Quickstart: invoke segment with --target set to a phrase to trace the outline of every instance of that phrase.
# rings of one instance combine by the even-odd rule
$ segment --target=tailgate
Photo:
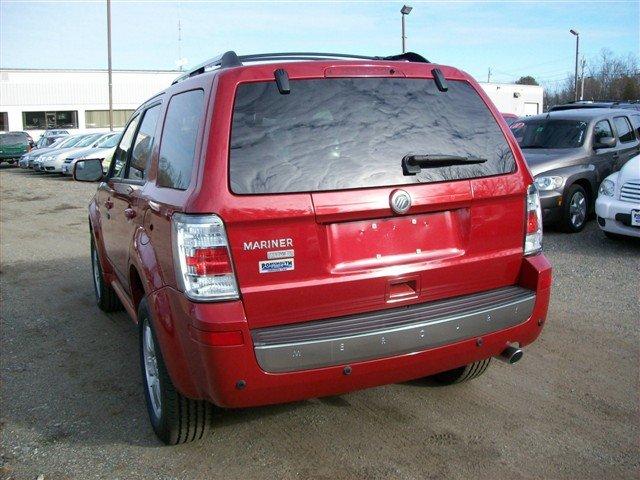
[[[240,291],[250,329],[329,318],[469,294],[515,284],[522,259],[526,187],[505,138],[494,117],[471,85],[461,81],[449,82],[448,92],[439,91],[431,79],[347,78],[291,81],[291,94],[280,95],[274,81],[242,84],[237,88],[233,118],[229,164],[230,190],[237,202],[232,215],[224,216]],[[428,165],[411,175],[402,170],[403,156],[428,154],[460,158],[462,164]],[[398,190],[409,198],[410,206],[404,214],[393,211],[391,199]],[[483,163],[463,164],[466,158],[484,159]]]

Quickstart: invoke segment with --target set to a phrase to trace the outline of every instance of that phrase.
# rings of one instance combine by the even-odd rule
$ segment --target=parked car
[[[602,108],[625,109],[635,110],[640,111],[640,102],[638,101],[625,102],[625,101],[620,102],[608,101],[599,102],[589,101],[577,101],[566,104],[551,106],[548,111],[550,112],[555,111],[570,110],[586,108]]]
[[[598,224],[607,236],[616,238],[622,235],[640,238],[640,154],[625,164],[621,170],[610,175],[601,183],[596,203],[596,212]]]
[[[454,68],[431,64],[413,52],[393,57],[357,57],[320,54],[287,54],[244,56],[229,52],[178,78],[172,86],[141,105],[128,122],[105,177],[99,160],[77,160],[74,171],[76,181],[102,181],[89,206],[91,257],[97,305],[106,312],[124,308],[139,326],[141,368],[148,413],[155,432],[166,443],[175,444],[200,438],[210,425],[211,403],[224,407],[245,407],[306,399],[428,376],[447,385],[482,375],[493,356],[513,363],[522,356],[522,348],[536,339],[546,319],[552,269],[541,251],[542,221],[537,190],[519,149],[484,92],[471,76]]]
[[[506,123],[510,126],[518,120],[519,118],[517,115],[509,113],[501,113],[502,116]]]
[[[86,134],[80,141],[71,147],[59,150],[52,151],[47,154],[40,157],[40,170],[46,173],[61,173],[66,157],[87,148],[93,148],[97,143],[105,134],[103,133]]]
[[[5,162],[11,164],[17,163],[22,155],[30,151],[32,147],[32,139],[26,132],[16,131],[10,132],[0,133],[0,163]]]
[[[58,137],[70,135],[68,131],[63,129],[52,129],[44,131],[40,137],[37,143],[36,148],[46,148],[50,146]]]
[[[39,170],[41,163],[41,157],[45,156],[54,151],[59,153],[63,149],[70,148],[74,146],[87,136],[84,134],[77,134],[75,135],[61,137],[49,147],[47,148],[38,149],[28,154],[27,164],[27,168],[32,168],[37,171]]]
[[[100,159],[104,164],[104,159],[111,155],[119,141],[121,133],[117,132],[113,132],[104,135],[96,142],[94,147],[90,147],[68,154],[65,159],[61,170],[64,175],[72,175],[74,166],[78,159]]]
[[[598,188],[603,179],[617,170],[640,151],[640,142],[630,122],[629,110],[599,109],[577,109],[555,112],[526,118],[512,125],[511,129],[523,152],[540,192],[544,223],[556,224],[563,230],[570,233],[582,231],[589,215],[593,211]]]
[[[35,154],[47,149],[36,149],[38,148],[31,150],[20,157],[18,164],[21,168],[29,168],[29,159],[31,158],[35,158]],[[56,146],[56,143],[60,143],[64,140],[60,139],[58,141],[53,144],[48,148],[52,148]]]

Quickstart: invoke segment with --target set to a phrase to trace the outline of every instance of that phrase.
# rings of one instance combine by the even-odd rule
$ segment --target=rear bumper
[[[390,349],[383,358],[365,359],[358,357],[331,360],[332,365],[324,366],[326,355],[321,355],[322,362],[293,371],[269,372],[264,370],[270,366],[259,360],[252,333],[248,328],[241,302],[210,304],[190,302],[179,292],[169,287],[165,287],[151,294],[149,298],[157,335],[171,378],[182,393],[191,398],[204,398],[222,407],[244,407],[287,402],[348,392],[354,390],[415,379],[458,367],[479,360],[500,354],[509,343],[517,343],[522,347],[534,341],[540,333],[547,315],[551,281],[551,267],[543,255],[523,259],[518,286],[529,291],[516,302],[522,301],[521,308],[526,308],[524,317],[515,312],[515,303],[505,302],[513,307],[512,315],[502,312],[492,319],[499,324],[489,329],[478,326],[479,318],[467,316],[465,322],[457,321],[461,328],[467,330],[463,336],[456,337],[456,323],[448,323],[449,334],[445,335],[445,344],[424,343],[416,348],[414,344],[400,352]],[[230,346],[212,346],[205,343],[210,332],[240,332],[242,340]],[[420,329],[412,331],[410,337],[419,337]],[[345,365],[350,367],[349,374],[345,374]],[[296,355],[293,349],[288,354]],[[374,340],[381,341],[378,335]]]

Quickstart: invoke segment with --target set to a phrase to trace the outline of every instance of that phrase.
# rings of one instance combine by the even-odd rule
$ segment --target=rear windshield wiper
[[[450,155],[441,155],[434,154],[430,155],[406,155],[402,160],[402,165],[404,176],[415,175],[421,171],[421,168],[435,168],[449,166],[476,164],[486,163],[487,159],[485,158],[470,157]]]

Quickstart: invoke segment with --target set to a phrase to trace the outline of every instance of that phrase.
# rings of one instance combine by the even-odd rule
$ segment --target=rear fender
[[[193,361],[189,361],[183,344],[184,340],[180,334],[180,327],[173,324],[174,317],[168,297],[162,288],[165,284],[160,265],[150,239],[144,228],[140,227],[136,230],[131,246],[129,256],[130,260],[129,285],[132,301],[136,307],[139,299],[135,291],[136,286],[133,279],[133,275],[138,275],[144,291],[142,293],[147,299],[155,334],[160,347],[166,368],[173,383],[181,393],[192,398],[202,397],[193,380],[195,374],[192,370]]]

